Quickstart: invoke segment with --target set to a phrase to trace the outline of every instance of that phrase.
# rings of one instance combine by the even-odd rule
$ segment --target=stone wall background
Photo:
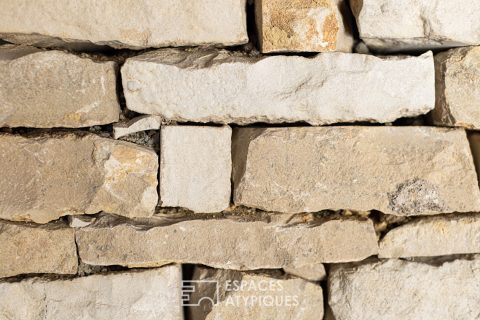
[[[480,3],[468,1],[386,0],[261,0],[187,1],[181,0],[101,1],[0,0],[0,119],[0,319],[338,319],[480,319],[480,133]]]

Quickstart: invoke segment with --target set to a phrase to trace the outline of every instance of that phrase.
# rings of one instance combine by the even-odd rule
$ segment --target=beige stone
[[[60,51],[44,51],[31,47],[7,45],[0,47],[0,127],[35,127],[40,128],[63,127],[84,127],[107,124],[118,121],[120,110],[116,90],[116,63],[111,61],[102,62]]]
[[[478,132],[470,132],[468,136],[472,153],[476,170],[478,176],[479,175],[480,175],[480,133]],[[480,177],[479,178],[479,184],[480,182]]]
[[[130,143],[104,138],[91,134],[79,134],[65,133],[63,134],[32,136],[28,137],[6,134],[0,134],[0,177],[0,219],[19,221],[33,221],[39,223],[45,223],[65,215],[91,214],[103,211],[131,217],[144,217],[152,215],[158,200],[157,187],[158,158],[154,151]]]
[[[468,47],[466,48],[454,49],[435,55],[436,86],[436,105],[432,115],[433,123],[437,125],[463,127],[467,128],[480,129],[480,47]]]
[[[311,58],[296,56],[246,56],[239,53],[206,49],[190,50],[162,49],[127,59],[121,70],[124,91],[128,109],[139,113],[159,115],[167,120],[178,121],[229,123],[245,124],[258,122],[275,123],[304,121],[314,125],[344,122],[366,121],[371,122],[390,122],[402,117],[411,117],[427,113],[434,108],[435,99],[433,55],[429,52],[417,57],[376,57],[369,55],[338,53],[323,53]]]
[[[328,304],[332,311],[333,318],[337,320],[360,320],[383,319],[387,320],[408,319],[417,320],[430,319],[477,319],[480,312],[480,297],[478,293],[480,280],[480,260],[478,256],[473,260],[457,260],[445,263],[439,266],[393,259],[356,266],[349,266],[335,265],[331,267],[329,275],[328,294]]]
[[[224,320],[235,319],[256,320],[261,319],[296,320],[323,319],[323,295],[321,286],[299,279],[274,278],[263,274],[254,274],[228,270],[219,270],[197,267],[193,276],[193,280],[202,282],[194,283],[195,291],[189,298],[191,303],[204,299],[200,306],[190,306],[190,320]],[[206,299],[215,303],[213,307]]]
[[[293,268],[288,267],[284,268],[284,271],[289,274],[305,279],[309,281],[320,281],[326,278],[326,272],[325,268],[323,264],[314,264],[310,265]]]
[[[460,254],[480,253],[480,215],[474,214],[449,217],[438,217],[426,218],[414,221],[393,229],[387,233],[380,243],[379,257],[386,258],[436,256]]]
[[[161,130],[160,155],[160,198],[162,207],[183,207],[196,212],[219,212],[229,207],[231,191],[231,128],[227,126],[221,127],[191,126],[163,126]]]
[[[31,273],[76,274],[78,262],[74,233],[73,229],[66,228],[58,226],[46,227],[37,227],[0,222],[0,278]]]
[[[93,275],[74,279],[49,281],[45,279],[34,278],[12,283],[0,283],[0,319],[41,320],[75,319],[90,320],[108,320],[112,319],[133,320],[152,320],[156,319],[173,320],[183,320],[183,313],[181,305],[181,283],[182,275],[180,266],[168,266],[163,268],[144,271],[133,271],[121,273]]]
[[[106,45],[117,48],[139,49],[153,47],[211,45],[236,45],[248,42],[246,19],[245,0],[206,0],[201,2],[186,0],[149,0],[127,1],[100,0],[64,1],[60,3],[54,0],[18,0],[14,1],[2,0],[0,4],[0,11],[9,13],[0,20],[0,37],[11,42],[33,44],[37,46],[64,46],[76,49],[92,49],[93,45]]]
[[[480,192],[469,145],[464,130],[427,127],[346,127],[326,127],[254,128],[240,128],[235,130],[233,136],[233,164],[234,204],[258,208],[268,211],[294,212],[313,212],[328,209],[334,210],[349,209],[360,211],[378,210],[388,214],[403,216],[480,211]]]
[[[377,238],[371,221],[343,220],[331,220],[318,225],[302,224],[285,225],[260,221],[242,222],[229,219],[211,219],[207,220],[190,220],[162,226],[109,223],[99,222],[84,228],[75,230],[80,259],[85,263],[92,265],[119,265],[131,267],[145,267],[162,265],[174,262],[181,263],[201,264],[218,268],[244,270],[265,269],[294,268],[327,263],[357,261],[378,253]]]
[[[140,116],[125,122],[113,124],[113,137],[116,139],[131,134],[142,131],[151,130],[159,130],[162,122],[161,117],[157,116],[146,115]]]
[[[468,0],[444,0],[440,1],[424,0],[349,0],[356,19],[360,37],[370,48],[379,51],[423,50],[435,48],[442,48],[456,46],[466,46],[480,44],[480,2]]]

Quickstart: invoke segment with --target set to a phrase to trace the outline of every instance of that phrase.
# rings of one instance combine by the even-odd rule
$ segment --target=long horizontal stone
[[[450,217],[435,217],[423,219],[397,227],[387,233],[380,243],[379,257],[388,258],[410,257],[437,256],[460,254],[480,253],[480,216],[475,214]]]
[[[328,291],[328,304],[335,320],[405,319],[477,319],[480,311],[480,296],[477,291],[480,281],[480,259],[478,255],[474,260],[458,260],[438,266],[392,259],[358,266],[349,266],[335,265],[331,267],[329,275]]]
[[[120,112],[116,89],[116,63],[111,61],[94,61],[87,57],[81,57],[60,51],[44,51],[31,47],[7,45],[0,47],[0,98],[1,104],[0,127],[35,127],[40,128],[63,127],[84,127],[107,124],[118,121]]]
[[[0,278],[30,273],[73,274],[77,273],[78,260],[75,242],[74,230],[69,228],[55,227],[44,228],[27,226],[0,222]]]
[[[116,48],[138,49],[152,47],[206,45],[210,44],[229,45],[236,45],[248,42],[246,26],[246,0],[208,0],[200,2],[185,0],[145,0],[137,1],[85,0],[80,2],[64,1],[60,3],[54,0],[19,0],[14,2],[8,1],[0,1],[0,11],[9,13],[0,20],[0,38],[16,43],[25,43],[37,46],[64,46],[76,49],[92,49],[93,45],[106,45]]]
[[[196,290],[188,296],[188,304],[200,303],[200,306],[190,306],[190,320],[238,319],[263,319],[296,320],[323,319],[323,294],[321,286],[299,279],[286,279],[269,277],[269,275],[244,273],[231,270],[219,270],[202,267],[196,267],[192,276],[195,282],[191,283]]]
[[[350,0],[351,6],[356,19],[360,37],[370,48],[381,51],[421,50],[446,47],[475,45],[480,44],[480,2],[468,0],[444,0],[440,1],[422,0],[409,0],[405,1],[389,0]]]
[[[144,267],[164,265],[172,262],[181,263],[201,264],[218,268],[242,270],[292,268],[336,262],[357,261],[378,253],[377,238],[371,221],[341,220],[332,220],[316,226],[301,224],[291,226],[258,221],[252,222],[241,222],[228,219],[210,220],[185,221],[165,226],[150,227],[146,225],[137,226],[130,224],[95,224],[76,230],[76,238],[80,259],[85,263],[92,265],[119,265],[131,267]]]
[[[279,123],[304,121],[314,125],[341,122],[365,121],[376,122],[390,122],[399,118],[424,114],[434,108],[435,93],[434,88],[434,68],[432,54],[428,53],[418,57],[396,57],[380,58],[368,55],[337,53],[320,54],[313,58],[292,56],[250,57],[240,54],[214,50],[198,50],[184,51],[177,49],[165,49],[148,53],[128,59],[121,70],[128,109],[141,113],[161,115],[166,120],[247,124],[257,122]]]
[[[480,129],[480,87],[480,47],[468,47],[466,48],[454,49],[440,53],[435,56],[436,81],[436,106],[432,113],[433,123],[437,125],[450,126],[456,126],[476,129]]]
[[[464,130],[427,127],[329,127],[251,128],[234,129],[232,146],[233,164],[234,204],[239,205],[289,213],[347,209],[366,211],[374,209],[389,214],[404,216],[459,212],[474,212],[480,210],[480,191],[468,141]]]
[[[155,152],[131,143],[104,138],[91,134],[67,134],[45,135],[26,137],[0,133],[0,177],[0,218],[15,221],[33,221],[39,223],[45,223],[65,215],[91,214],[103,211],[131,217],[144,217],[152,215],[158,200],[157,189],[158,158]]]
[[[181,283],[182,275],[180,266],[168,266],[164,268],[138,272],[134,271],[114,274],[101,274],[67,280],[57,280],[51,281],[40,279],[30,279],[19,282],[7,283],[0,283],[0,318],[5,319],[39,320],[78,319],[99,319],[152,320],[156,319],[175,320],[183,320],[183,313],[181,305]]]

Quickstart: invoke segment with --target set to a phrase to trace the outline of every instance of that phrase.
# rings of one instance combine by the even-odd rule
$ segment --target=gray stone
[[[159,130],[161,125],[162,120],[160,116],[143,115],[145,116],[140,116],[130,120],[126,122],[118,123],[113,124],[113,137],[116,139],[123,137],[130,134],[142,131],[151,130]]]
[[[324,53],[311,58],[293,56],[249,57],[236,53],[213,50],[192,50],[166,49],[148,53],[128,59],[122,68],[122,79],[128,108],[139,113],[159,115],[168,120],[181,121],[247,124],[257,122],[279,123],[304,121],[315,125],[342,122],[366,121],[371,122],[390,122],[401,117],[417,116],[426,113],[434,108],[435,99],[433,58],[430,52],[418,57],[392,57],[380,58],[368,55],[337,53]]]

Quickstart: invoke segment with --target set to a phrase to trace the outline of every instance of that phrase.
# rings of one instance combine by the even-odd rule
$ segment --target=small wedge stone
[[[289,274],[305,279],[309,281],[319,281],[323,280],[326,276],[326,272],[325,268],[323,264],[318,264],[316,265],[310,265],[301,267],[293,268],[284,268],[284,271]]]
[[[245,124],[259,122],[275,123],[304,121],[314,125],[344,122],[366,121],[371,122],[390,122],[402,117],[411,117],[427,113],[434,108],[435,98],[433,57],[430,52],[417,57],[396,57],[380,58],[368,55],[337,53],[324,53],[311,58],[293,56],[250,57],[236,53],[214,50],[193,50],[165,49],[144,54],[128,59],[122,68],[122,79],[128,109],[139,113],[159,115],[167,120],[178,121],[229,123]]]
[[[456,260],[438,266],[392,259],[356,266],[333,265],[330,269],[328,287],[328,304],[335,320],[361,320],[382,319],[386,320],[409,319],[415,320],[432,319],[477,319],[480,312],[480,297],[479,293],[480,273],[480,259],[478,255],[474,260]]]
[[[74,274],[77,272],[78,260],[75,242],[74,229],[59,227],[51,227],[47,228],[27,226],[0,222],[0,278],[32,273],[69,274]]]
[[[7,45],[0,47],[0,127],[30,127],[41,128],[64,127],[76,128],[108,124],[119,120],[120,108],[116,91],[116,77],[117,63],[110,61],[98,62],[86,57],[82,57],[56,50],[44,51],[31,47]]]
[[[233,132],[233,164],[234,204],[266,210],[290,213],[348,209],[359,211],[379,210],[385,213],[401,216],[422,215],[457,212],[471,212],[480,211],[480,192],[469,144],[464,130],[427,127],[362,127],[347,126],[341,127],[239,128]]]
[[[157,116],[146,115],[140,116],[123,123],[117,123],[113,125],[113,137],[116,139],[134,133],[142,131],[151,130],[159,130],[162,122],[161,117]]]
[[[131,217],[147,217],[153,214],[158,201],[157,186],[158,158],[155,152],[131,143],[104,138],[91,134],[78,134],[67,133],[61,134],[26,137],[0,133],[0,177],[0,218],[15,221],[33,221],[39,223],[45,223],[65,215],[91,214],[103,211]]]

